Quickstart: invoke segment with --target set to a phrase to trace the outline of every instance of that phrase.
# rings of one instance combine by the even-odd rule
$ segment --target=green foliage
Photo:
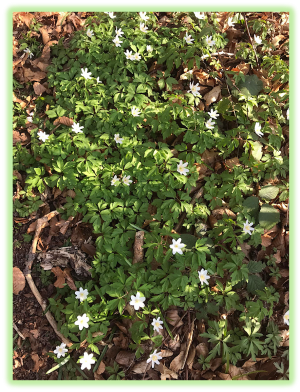
[[[197,109],[201,99],[188,92],[190,80],[178,79],[185,69],[202,68],[206,63],[202,56],[224,48],[227,42],[226,34],[221,33],[214,14],[208,19],[195,21],[193,13],[189,13],[193,45],[188,45],[183,38],[187,30],[182,13],[173,13],[172,27],[159,25],[155,14],[149,13],[147,35],[139,30],[140,17],[134,12],[120,12],[114,21],[101,11],[86,19],[85,30],[77,30],[66,46],[62,40],[51,46],[52,62],[48,69],[48,86],[55,89],[55,97],[39,97],[33,120],[37,127],[31,131],[30,150],[18,144],[14,149],[14,169],[24,175],[25,183],[14,203],[14,212],[21,217],[28,216],[43,204],[41,195],[48,188],[57,188],[66,194],[59,211],[63,220],[81,213],[82,221],[91,224],[96,235],[96,254],[93,261],[92,278],[88,283],[75,282],[76,286],[86,288],[90,295],[81,304],[67,285],[57,291],[61,297],[49,299],[50,309],[57,321],[60,331],[73,342],[74,349],[86,338],[90,351],[100,354],[97,343],[105,337],[112,319],[126,317],[132,320],[130,346],[138,359],[144,354],[143,341],[152,341],[157,348],[162,344],[161,337],[154,335],[146,320],[146,315],[156,316],[172,306],[196,310],[197,320],[208,320],[209,328],[205,335],[213,346],[208,358],[199,358],[204,368],[208,368],[209,360],[221,355],[225,363],[236,364],[243,354],[254,358],[263,350],[269,354],[277,348],[277,331],[270,330],[264,342],[259,323],[266,317],[271,317],[274,305],[280,298],[262,278],[266,263],[245,260],[245,245],[258,248],[263,232],[279,222],[279,212],[270,204],[260,205],[262,200],[270,202],[278,196],[284,202],[288,197],[288,184],[262,186],[266,180],[287,176],[289,160],[279,154],[284,140],[282,126],[287,123],[281,109],[288,106],[288,94],[281,95],[263,86],[257,76],[227,71],[225,75],[230,94],[222,89],[222,99],[209,107],[219,112],[214,129],[207,129],[208,112]],[[276,82],[277,74],[282,84],[286,82],[287,64],[277,56],[261,56],[262,66]],[[133,247],[136,231],[142,229],[144,233],[144,259],[133,265]],[[221,311],[235,311],[241,322],[241,327],[227,332],[227,320],[215,321]],[[130,317],[125,311],[126,306],[138,291],[146,298],[145,306]],[[241,42],[237,55],[255,66],[255,57],[247,42]],[[25,125],[26,113],[14,103],[14,129]],[[207,72],[218,80],[222,66],[219,60],[210,58]],[[253,28],[265,39],[270,27],[265,21],[253,21]],[[198,273],[204,267],[218,289],[200,283]],[[60,117],[68,117],[83,128],[81,133],[75,133],[70,126],[55,121]],[[89,318],[89,329],[80,331],[75,323],[77,316],[85,313]],[[182,254],[173,254],[169,244],[180,237],[185,246]],[[120,379],[125,376],[118,366],[105,368],[111,375],[109,379]],[[121,48],[112,43],[116,27],[124,32]],[[127,49],[142,56],[139,61],[128,60],[124,54]],[[242,231],[246,220],[253,223],[254,231],[251,236]],[[189,172],[185,175],[178,173],[177,166],[180,161],[186,162]],[[46,142],[41,142],[36,135],[40,129],[50,135]],[[264,137],[260,138],[254,131],[255,122],[261,123]],[[185,218],[179,235],[174,230],[183,213]],[[217,155],[216,163],[203,157],[212,150]],[[209,221],[218,208],[223,211],[213,225]],[[216,43],[212,49],[205,42],[206,35],[212,36]],[[81,74],[82,67],[91,72],[91,79],[85,79]],[[194,195],[200,184],[204,192],[196,201]],[[197,173],[199,166],[206,169],[204,178]],[[122,144],[116,144],[114,137],[117,133],[123,140]],[[227,159],[238,158],[238,164],[229,165]],[[94,31],[92,39],[86,36],[87,27]],[[140,116],[132,116],[132,107],[138,108]],[[127,185],[123,182],[124,176],[130,176],[131,183]],[[37,112],[46,110],[46,117],[39,118]],[[240,299],[240,289],[246,291],[246,298]],[[269,265],[273,274],[277,274],[276,265]],[[37,56],[39,48],[32,44],[31,48]],[[245,23],[236,14],[235,23]],[[75,191],[74,198],[67,195],[69,190]],[[151,44],[153,51],[147,52],[146,46]],[[119,181],[111,185],[115,175]],[[258,197],[253,195],[260,186]],[[14,176],[14,187],[19,179]]]

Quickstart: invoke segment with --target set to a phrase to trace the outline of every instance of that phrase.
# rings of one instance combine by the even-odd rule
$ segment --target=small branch
[[[24,340],[25,340],[25,338],[21,332],[19,330],[15,323],[13,321],[13,327],[20,337]]]
[[[254,47],[252,39],[249,31],[246,15],[246,13],[242,13],[242,14],[244,18],[247,31],[249,39],[255,55],[257,65],[258,69],[260,67],[259,64],[258,59],[255,48]]]
[[[31,274],[31,270],[32,264],[35,258],[35,254],[36,250],[37,242],[43,228],[50,219],[59,214],[57,211],[52,211],[41,218],[37,220],[37,223],[35,233],[24,270],[24,275],[35,297],[42,308],[44,312],[47,307],[36,286],[32,278]],[[56,334],[61,340],[64,343],[69,347],[72,345],[72,342],[66,338],[58,331],[57,324],[51,313],[48,310],[45,314],[48,321]]]

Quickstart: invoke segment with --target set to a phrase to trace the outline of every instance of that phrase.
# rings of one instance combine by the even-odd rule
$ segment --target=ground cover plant
[[[15,321],[14,378],[125,380],[130,379],[253,379],[288,379],[288,212],[289,53],[287,13],[115,12],[89,13],[18,13],[14,15],[15,38],[13,131],[14,135],[14,266]],[[21,292],[37,305],[35,297],[43,308],[33,324],[17,320]],[[22,369],[22,360],[30,355],[34,365],[28,375]],[[22,248],[26,258],[21,262],[18,255]]]

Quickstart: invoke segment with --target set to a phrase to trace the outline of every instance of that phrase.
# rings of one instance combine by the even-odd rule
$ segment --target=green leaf
[[[268,230],[275,226],[280,220],[280,215],[279,211],[275,209],[275,208],[268,204],[263,204],[260,211],[259,216],[259,222],[260,226],[267,230]]]
[[[197,241],[198,238],[192,235],[188,234],[181,234],[180,237],[182,241],[182,243],[186,245],[186,249],[192,249],[195,245]]]
[[[247,290],[249,292],[253,294],[255,294],[255,291],[258,290],[262,290],[264,289],[266,285],[265,283],[260,276],[254,275],[249,275],[248,279]]]
[[[157,82],[160,89],[163,89],[165,85],[165,81],[162,77],[162,79],[159,79],[158,82]]]
[[[251,151],[253,158],[257,160],[259,162],[262,157],[263,153],[262,152],[262,144],[260,142],[256,141],[251,143],[252,147]]]
[[[260,191],[259,192],[259,197],[261,197],[261,198],[269,201],[275,199],[278,194],[279,190],[280,189],[276,187],[271,185],[267,185],[267,186],[262,187]]]
[[[49,374],[62,366],[67,363],[70,359],[70,355],[68,355],[64,360],[52,368],[45,373],[48,374]]]
[[[237,86],[240,90],[242,94],[248,97],[258,95],[259,93],[263,88],[263,82],[255,75],[246,75],[245,77],[245,81],[240,80]]]
[[[243,202],[243,205],[245,212],[252,216],[253,216],[258,212],[259,208],[259,200],[257,197],[253,196],[249,197]]]
[[[248,264],[249,273],[260,273],[264,269],[266,265],[260,261],[257,262],[255,261],[250,260]]]

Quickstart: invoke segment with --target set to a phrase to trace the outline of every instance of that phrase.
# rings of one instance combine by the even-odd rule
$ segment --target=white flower
[[[191,35],[187,35],[187,31],[186,33],[186,37],[185,35],[184,38],[187,44],[192,44],[194,40],[195,39],[191,38]]]
[[[204,19],[205,18],[205,14],[203,13],[198,12],[194,12],[195,17],[199,19]]]
[[[117,184],[118,181],[119,183],[119,180],[116,175],[112,178],[111,183],[111,185],[116,186]]]
[[[39,131],[37,134],[40,140],[42,140],[44,142],[49,138],[49,134],[48,136],[45,132],[41,131]]]
[[[140,113],[139,109],[133,106],[131,110],[131,114],[135,117],[140,115],[141,111]]]
[[[210,119],[205,123],[205,126],[209,129],[213,129],[215,124],[214,120],[213,122],[212,119],[212,118],[208,118]]]
[[[253,223],[249,223],[247,219],[245,224],[244,222],[244,226],[243,229],[244,233],[252,235],[252,231],[254,231],[254,228],[250,227],[254,224]]]
[[[79,330],[82,330],[84,328],[89,328],[88,321],[89,321],[89,317],[86,316],[86,314],[81,315],[83,316],[77,316],[77,320],[74,324],[79,326]]]
[[[122,28],[118,29],[117,30],[117,26],[115,30],[116,36],[121,36],[125,33],[120,29]]]
[[[56,349],[54,350],[54,354],[58,355],[57,356],[57,358],[64,357],[65,357],[65,353],[68,352],[68,349],[64,348],[66,347],[66,344],[62,342],[60,346],[56,346]]]
[[[81,76],[82,76],[86,79],[91,79],[91,72],[88,72],[88,70],[86,67],[85,69],[81,68]]]
[[[161,352],[157,353],[157,352],[156,348],[155,351],[151,354],[150,355],[147,361],[147,363],[151,362],[152,360],[152,367],[153,369],[155,363],[156,364],[158,365],[160,363],[159,360],[162,359]]]
[[[93,34],[94,36],[93,30],[89,29],[88,29],[86,33],[89,38],[92,38]]]
[[[75,291],[76,299],[80,299],[80,302],[85,301],[83,300],[87,299],[88,294],[89,294],[87,289],[83,289],[81,286],[79,289],[79,291]]]
[[[152,323],[150,324],[154,327],[154,331],[160,332],[159,331],[159,329],[163,329],[164,328],[160,325],[163,324],[163,321],[160,320],[160,317],[159,317],[156,319],[154,318]]]
[[[231,17],[229,17],[227,21],[227,23],[229,27],[233,27],[235,23],[232,22],[233,18]]]
[[[261,126],[260,123],[256,122],[255,126],[254,131],[259,137],[262,137],[264,135],[263,132],[259,131],[261,130]]]
[[[132,184],[132,180],[130,180],[130,175],[126,176],[123,177],[123,182],[124,184],[129,186],[130,184],[131,182]]]
[[[86,352],[84,352],[84,354],[83,358],[80,358],[81,368],[81,370],[84,370],[86,368],[89,370],[91,370],[91,365],[95,363],[96,362],[93,358],[93,353],[89,354]]]
[[[135,54],[131,56],[131,60],[138,60],[138,62],[141,58],[140,54],[138,52],[136,53]]]
[[[210,277],[207,272],[209,271],[205,270],[202,267],[201,271],[199,271],[198,270],[199,278],[202,286],[203,284],[204,283],[209,284],[207,280],[208,279],[210,279]]]
[[[126,57],[126,59],[128,59],[132,60],[132,51],[130,51],[127,49],[125,53],[124,51],[124,53]]]
[[[207,35],[206,39],[206,43],[210,46],[212,46],[216,43],[214,42],[216,41],[212,40],[212,36],[208,37]]]
[[[144,25],[144,23],[140,23],[140,30],[145,33],[146,33],[148,29],[147,26]]]
[[[76,133],[82,133],[84,132],[80,129],[82,129],[85,127],[81,126],[81,128],[79,123],[75,123],[75,121],[72,126],[72,131],[74,131]]]
[[[120,47],[121,45],[120,44],[124,42],[120,40],[119,37],[120,36],[116,36],[113,41],[115,43],[116,47]]]
[[[134,306],[134,309],[137,310],[141,307],[143,308],[145,306],[144,301],[145,301],[145,297],[140,297],[140,293],[138,291],[136,295],[136,296],[131,295],[131,300],[130,305]]]
[[[258,45],[262,44],[262,39],[258,36],[254,35],[254,39],[256,44]]]
[[[150,18],[146,16],[146,12],[139,12],[140,17],[144,20],[145,20],[145,21],[149,19]]]
[[[122,144],[122,143],[124,139],[119,137],[119,134],[115,134],[114,137],[115,142],[118,143]]]
[[[100,80],[98,76],[96,80],[98,85],[98,83],[104,83],[101,81]]]
[[[284,314],[283,318],[284,320],[284,324],[290,325],[289,324],[289,310]]]
[[[172,248],[172,253],[173,255],[177,253],[182,254],[183,254],[182,250],[181,249],[186,245],[182,243],[181,244],[181,239],[180,237],[177,241],[174,239],[172,239],[172,244],[170,246],[171,250]]]
[[[23,51],[26,53],[28,53],[28,57],[30,58],[34,55],[33,54],[29,48],[27,48]]]
[[[200,95],[199,91],[200,91],[199,83],[198,82],[195,86],[193,82],[191,82],[190,85],[190,90],[187,91],[190,92],[195,96],[199,96]]]
[[[188,164],[188,162],[184,163],[183,162],[181,159],[179,163],[177,166],[177,171],[181,174],[185,175],[186,176],[189,171],[189,169],[186,169],[186,167]]]
[[[25,119],[29,122],[32,123],[33,119],[32,120],[33,112],[32,112],[30,114],[29,112],[29,116]]]
[[[217,119],[217,118],[219,115],[216,109],[215,112],[212,108],[210,112],[208,112],[209,116],[213,119]]]
[[[113,15],[115,13],[111,12],[103,12],[107,14],[112,18],[113,18],[117,17]]]
[[[152,49],[151,45],[147,45],[147,47],[146,48],[148,52],[152,52],[153,51],[153,47]]]
[[[289,120],[289,109],[288,107],[286,114],[287,120]]]

